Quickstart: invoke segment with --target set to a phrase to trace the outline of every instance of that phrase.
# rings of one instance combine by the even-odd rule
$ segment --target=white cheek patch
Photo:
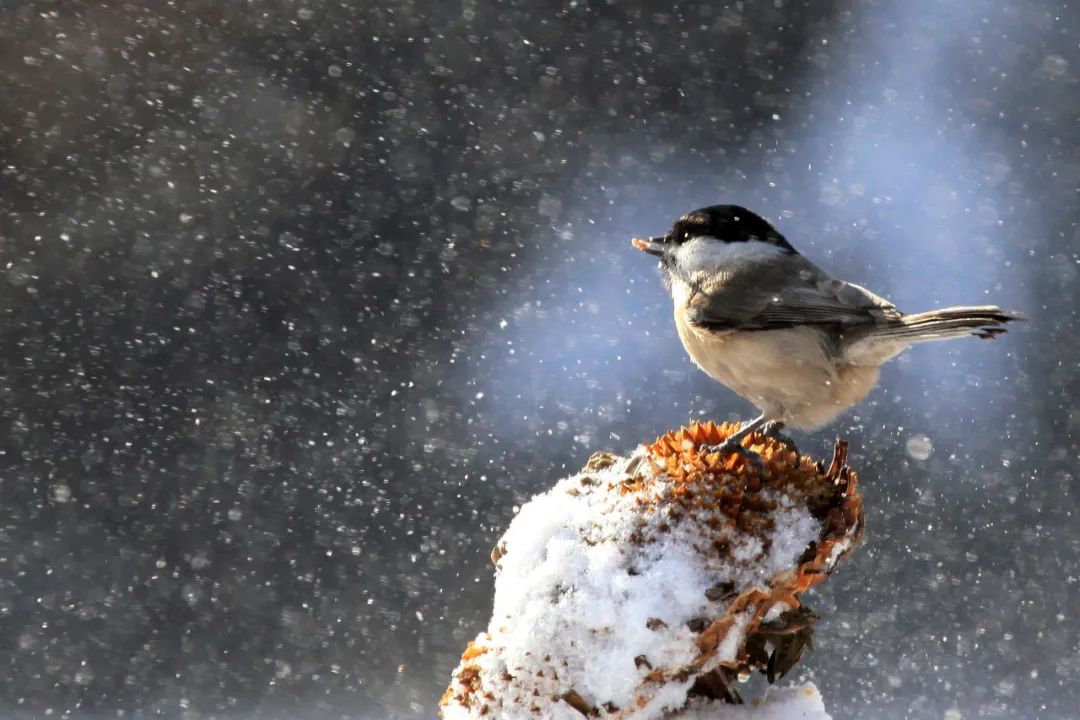
[[[711,270],[719,266],[730,266],[753,262],[757,262],[784,254],[784,250],[777,246],[763,241],[725,242],[712,238],[704,238],[698,237],[684,243],[673,252],[680,267],[690,275],[703,270]]]

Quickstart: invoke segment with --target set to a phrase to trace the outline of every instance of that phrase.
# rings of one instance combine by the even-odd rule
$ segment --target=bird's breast
[[[677,307],[675,317],[678,334],[689,356],[704,372],[755,405],[770,419],[779,420],[797,428],[811,429],[823,425],[852,404],[861,401],[877,382],[877,367],[840,365],[830,350],[831,343],[823,330],[810,326],[756,331],[715,331],[694,326]]]

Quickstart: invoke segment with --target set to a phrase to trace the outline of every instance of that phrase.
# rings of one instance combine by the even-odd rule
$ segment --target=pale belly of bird
[[[811,430],[824,425],[843,411],[864,399],[877,383],[880,371],[874,366],[840,364],[829,352],[821,332],[811,327],[745,332],[717,332],[694,328],[676,316],[676,326],[683,345],[694,362],[706,373],[756,406],[771,420],[777,420],[797,429]]]

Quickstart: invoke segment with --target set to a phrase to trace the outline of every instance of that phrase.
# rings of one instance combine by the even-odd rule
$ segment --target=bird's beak
[[[658,256],[663,256],[666,250],[667,240],[667,236],[659,236],[647,238],[632,238],[631,243],[634,247],[644,252]]]

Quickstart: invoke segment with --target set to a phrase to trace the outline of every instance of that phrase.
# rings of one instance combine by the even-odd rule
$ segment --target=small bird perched
[[[705,372],[756,406],[762,414],[711,450],[757,456],[741,446],[743,438],[759,430],[778,438],[784,425],[800,429],[817,429],[866,397],[878,382],[880,366],[914,344],[972,335],[988,339],[1006,331],[1003,324],[1023,317],[995,306],[962,306],[911,314],[900,313],[890,302],[857,285],[834,278],[797,252],[768,221],[741,206],[715,205],[690,212],[679,218],[665,236],[632,239],[633,247],[659,257],[664,281],[674,301],[674,317],[679,337],[692,360]]]

